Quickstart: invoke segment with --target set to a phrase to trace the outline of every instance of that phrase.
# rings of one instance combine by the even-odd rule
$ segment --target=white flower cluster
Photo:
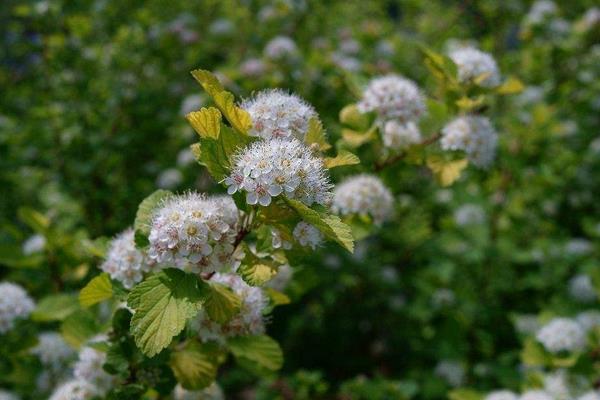
[[[277,36],[269,41],[265,46],[264,53],[266,57],[273,60],[277,60],[290,59],[294,57],[298,54],[298,49],[294,41],[290,38],[286,36]]]
[[[396,120],[390,120],[385,123],[383,133],[383,142],[386,147],[396,150],[404,149],[412,145],[419,143],[422,139],[420,131],[416,123],[412,121],[405,123],[401,123]]]
[[[168,199],[155,213],[152,219],[151,230],[149,237],[150,245],[148,252],[148,257],[155,262],[169,264],[181,269],[197,273],[215,271],[226,266],[230,263],[238,228],[238,211],[232,199],[225,196],[208,197],[195,193],[189,193]]]
[[[323,240],[323,235],[317,228],[310,224],[303,221],[301,221],[294,227],[293,234],[294,238],[301,246],[305,247],[309,247],[314,250],[322,244]]]
[[[358,110],[364,113],[374,111],[383,122],[392,119],[396,119],[403,123],[419,119],[426,112],[425,98],[416,84],[412,81],[397,75],[392,74],[379,77],[372,80],[363,93],[362,99],[358,104]]]
[[[256,58],[251,58],[246,60],[240,65],[239,70],[242,75],[248,78],[253,77],[259,77],[267,72],[267,67],[264,61],[260,59]]]
[[[38,339],[38,343],[31,351],[31,353],[37,356],[44,367],[54,372],[59,372],[64,369],[71,359],[75,356],[75,352],[63,339],[61,335],[55,332],[44,332],[39,334]]]
[[[239,313],[226,323],[221,325],[211,320],[205,312],[201,311],[196,320],[196,326],[198,330],[200,339],[204,341],[208,341],[213,340],[220,341],[227,337],[246,335],[255,335],[264,333],[265,329],[263,316],[263,312],[268,303],[265,296],[260,288],[251,286],[244,282],[240,276],[232,273],[228,274],[219,273],[215,273],[209,281],[228,287],[237,295],[241,298],[241,307]]]
[[[8,282],[2,282],[0,285],[0,334],[4,334],[13,328],[16,320],[27,318],[36,306],[33,301],[22,287],[16,284]]]
[[[66,382],[55,389],[55,390],[48,400],[90,400],[99,394],[96,388],[91,384],[85,381],[75,379]]]
[[[175,387],[173,395],[174,400],[224,400],[224,395],[222,390],[218,384],[212,383],[211,385],[204,389],[196,391],[190,391],[185,389],[179,385]]]
[[[454,211],[454,218],[456,225],[461,226],[465,226],[482,224],[485,220],[486,217],[485,212],[482,207],[476,204],[464,204]]]
[[[574,351],[581,350],[585,345],[586,340],[585,333],[581,326],[574,320],[567,318],[555,318],[541,328],[536,335],[537,340],[551,353],[557,353],[563,351]]]
[[[19,400],[19,397],[12,393],[4,390],[0,389],[0,400]]]
[[[588,391],[577,398],[577,400],[600,400],[600,392],[596,391]]]
[[[110,243],[107,253],[105,261],[100,265],[100,269],[109,274],[114,279],[122,283],[128,289],[132,287],[143,279],[143,273],[151,271],[153,265],[153,261],[147,259],[141,250],[137,249],[135,245],[133,229],[127,229],[114,238]]]
[[[572,298],[579,302],[584,303],[589,303],[595,301],[597,298],[597,293],[590,276],[586,274],[578,274],[572,278],[569,282],[569,293]]]
[[[292,267],[288,264],[284,264],[279,266],[278,270],[275,276],[271,280],[267,282],[266,286],[281,292],[285,290],[289,283],[292,279],[294,271]]]
[[[439,362],[436,366],[434,371],[435,375],[445,380],[449,385],[453,387],[457,387],[461,386],[464,380],[465,376],[465,371],[463,366],[459,363],[455,361],[449,360],[444,360]]]
[[[537,0],[532,6],[529,11],[526,15],[524,20],[526,25],[537,25],[547,21],[551,17],[558,15],[558,9],[555,2],[548,0]]]
[[[528,390],[521,395],[520,400],[554,400],[552,396],[550,394],[543,390]]]
[[[349,178],[336,186],[333,197],[333,203],[332,207],[333,211],[343,216],[353,214],[366,215],[370,215],[376,224],[381,224],[387,220],[393,214],[394,200],[392,194],[379,178],[373,175],[361,174]]]
[[[462,47],[450,52],[449,56],[457,66],[458,70],[458,77],[460,82],[467,83],[476,81],[480,86],[490,88],[497,87],[500,83],[500,75],[498,67],[493,57],[489,54],[472,47]]]
[[[591,330],[597,327],[600,327],[600,311],[596,310],[589,310],[579,313],[575,318],[580,325],[586,334]]]
[[[230,176],[223,181],[228,188],[228,193],[232,194],[239,190],[245,190],[247,203],[253,205],[258,203],[263,206],[270,205],[272,197],[284,194],[289,198],[296,199],[309,206],[315,203],[328,206],[331,196],[331,186],[322,159],[315,156],[307,146],[295,139],[283,139],[279,138],[266,141],[258,141],[243,150],[234,157],[234,166]]]
[[[22,247],[22,251],[24,255],[29,255],[40,252],[45,249],[46,243],[46,238],[42,235],[36,233],[23,242]]]
[[[511,391],[507,390],[496,390],[498,391],[494,391],[487,394],[484,400],[518,400],[518,395]]]
[[[99,393],[106,393],[114,385],[115,381],[114,377],[106,372],[102,367],[106,360],[106,354],[91,347],[85,346],[79,351],[79,358],[74,367],[74,375],[77,380],[85,382],[94,387],[95,391]]]
[[[253,122],[253,126],[249,132],[250,135],[260,137],[264,139],[283,138],[289,138],[294,137],[303,142],[306,133],[308,129],[309,121],[318,116],[312,106],[298,96],[286,93],[282,90],[278,89],[262,91],[252,98],[243,102],[240,106],[249,113]]]
[[[569,380],[569,376],[564,369],[560,369],[548,374],[543,377],[544,390],[551,395],[553,399],[558,400],[572,400],[571,391]]]
[[[451,151],[458,150],[464,151],[471,162],[478,167],[485,168],[489,166],[494,159],[498,140],[497,134],[488,118],[479,116],[461,116],[448,123],[441,131],[442,137],[440,142],[442,149]]]

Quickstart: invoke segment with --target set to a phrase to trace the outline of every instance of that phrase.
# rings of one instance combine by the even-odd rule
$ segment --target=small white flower
[[[528,390],[522,394],[519,400],[554,400],[552,396],[543,390]]]
[[[391,120],[386,122],[384,127],[383,138],[384,145],[389,148],[396,150],[404,149],[420,142],[421,140],[421,134],[417,125],[411,121],[405,123],[401,123],[395,120]]]
[[[538,332],[540,328],[540,324],[536,315],[524,314],[522,315],[518,315],[515,319],[515,328],[518,333],[529,335],[534,335]]]
[[[29,255],[43,251],[46,245],[46,239],[43,235],[35,234],[27,239],[22,245],[22,251],[24,255]]]
[[[493,57],[489,54],[472,47],[463,47],[450,52],[449,56],[456,65],[458,69],[458,77],[461,82],[468,83],[477,81],[480,86],[491,88],[500,85],[500,75],[497,64]]]
[[[317,113],[312,106],[298,96],[286,93],[283,90],[276,89],[261,91],[252,98],[243,102],[240,106],[249,113],[253,122],[252,128],[249,132],[250,135],[260,137],[264,139],[281,138],[290,138],[294,137],[299,140],[303,141],[309,125],[310,120],[317,117]]]
[[[590,242],[583,238],[575,238],[568,241],[565,245],[565,252],[571,255],[576,256],[580,256],[588,254],[592,250],[592,246]]]
[[[109,274],[114,279],[122,283],[128,289],[132,287],[143,279],[143,274],[157,268],[153,260],[147,258],[142,251],[136,248],[134,238],[134,231],[130,228],[120,234],[111,241],[107,253],[105,261],[100,265],[100,269]]]
[[[271,230],[272,242],[272,247],[276,249],[283,248],[281,249],[287,250],[291,249],[293,244],[285,240],[281,237],[281,233],[276,229],[272,228]]]
[[[555,318],[541,328],[536,335],[537,340],[551,353],[557,353],[563,351],[577,351],[582,349],[585,345],[586,338],[585,333],[580,325],[574,320],[566,318]]]
[[[511,391],[507,390],[497,390],[499,391],[494,391],[487,394],[484,400],[518,400],[518,395]]]
[[[568,376],[565,370],[560,369],[544,376],[544,389],[547,393],[551,395],[553,399],[558,400],[570,400],[572,399],[568,380]]]
[[[595,328],[600,326],[600,311],[596,310],[589,310],[579,313],[576,317],[576,321],[580,324],[582,328],[586,333]]]
[[[488,118],[479,116],[460,116],[449,123],[441,130],[442,136],[440,143],[443,150],[452,151],[461,150],[465,152],[470,162],[481,168],[485,168],[489,166],[494,159],[498,140],[497,135]]]
[[[309,247],[314,250],[323,243],[323,236],[321,232],[316,228],[314,226],[303,221],[300,221],[296,226],[293,231],[294,238],[301,246],[305,247]]]
[[[550,0],[537,0],[532,6],[529,11],[524,20],[526,25],[537,25],[548,21],[552,17],[558,15],[558,8],[554,2]]]
[[[165,170],[160,173],[156,180],[156,184],[159,188],[168,189],[172,189],[179,185],[183,181],[183,177],[182,172],[175,168],[170,168]]]
[[[59,333],[53,332],[43,332],[38,337],[38,343],[31,351],[31,353],[37,356],[44,367],[53,371],[54,372],[59,372],[65,369],[65,367],[68,363],[75,355],[75,351],[67,344]]]
[[[231,273],[225,274],[219,273],[215,273],[210,281],[223,285],[229,288],[237,295],[241,298],[241,307],[239,313],[227,322],[221,325],[211,320],[206,313],[202,310],[199,314],[195,322],[195,326],[198,331],[200,339],[204,341],[210,341],[212,340],[221,341],[228,337],[244,335],[256,335],[264,333],[265,329],[264,323],[263,312],[268,303],[265,296],[260,288],[251,286],[245,283],[239,275]]]
[[[246,77],[259,77],[266,73],[267,67],[265,62],[260,59],[254,58],[250,58],[243,62],[239,67],[240,73]]]
[[[323,205],[329,205],[331,194],[331,186],[322,159],[315,156],[309,148],[295,138],[286,139],[278,138],[266,141],[258,141],[243,150],[234,157],[234,167],[228,177],[223,180],[230,194],[241,190],[246,192],[246,202],[252,205],[259,204],[263,206],[269,205],[274,197],[281,195],[298,200],[309,206],[315,203]]]
[[[100,394],[95,386],[85,381],[75,379],[66,382],[55,389],[49,400],[89,400]]]
[[[10,392],[0,389],[0,400],[19,400],[19,397],[16,395]]]
[[[115,377],[104,371],[103,366],[106,361],[106,354],[91,347],[85,346],[80,350],[78,360],[74,365],[74,376],[77,380],[86,382],[94,386],[99,393],[105,393],[112,388],[115,382]]]
[[[230,266],[232,262],[233,245],[238,232],[238,223],[239,217],[237,209],[232,199],[225,196],[207,197],[194,193],[171,197],[155,212],[152,218],[151,229],[149,237],[150,244],[148,252],[148,257],[152,262],[160,264],[170,264],[180,269],[192,272],[212,272]]]
[[[271,280],[267,282],[266,286],[274,289],[278,291],[283,292],[293,277],[294,269],[287,264],[284,264],[279,267],[275,276]]]
[[[291,59],[298,55],[298,49],[295,43],[291,38],[284,36],[277,36],[268,42],[264,49],[264,53],[267,58],[274,60]]]
[[[33,301],[22,287],[16,284],[8,282],[2,282],[0,285],[0,334],[4,334],[14,327],[16,320],[21,319],[26,319],[35,307],[35,305]]]
[[[386,75],[372,80],[363,93],[362,99],[358,104],[358,110],[364,113],[374,111],[382,121],[386,121],[390,119],[396,119],[402,122],[414,121],[420,118],[426,112],[425,98],[416,84],[412,81],[397,75]]]
[[[434,371],[435,375],[445,380],[450,386],[454,387],[458,387],[462,385],[464,381],[465,375],[465,371],[463,366],[458,362],[451,360],[441,360],[436,366]]]
[[[590,276],[586,274],[578,274],[572,278],[569,282],[569,293],[573,299],[579,302],[583,303],[587,303],[594,302],[597,298],[597,293]]]
[[[376,224],[381,224],[387,220],[392,216],[394,204],[393,196],[390,191],[379,178],[373,175],[364,174],[360,174],[347,179],[337,186],[334,191],[332,208],[334,212],[344,216],[353,214],[362,215],[370,215]]]
[[[465,226],[482,224],[485,220],[485,213],[482,207],[476,204],[464,204],[459,207],[454,213],[454,217],[455,223],[459,226]]]

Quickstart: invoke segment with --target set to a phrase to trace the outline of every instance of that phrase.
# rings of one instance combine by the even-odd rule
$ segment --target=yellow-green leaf
[[[523,83],[517,78],[511,76],[501,85],[496,89],[499,94],[504,94],[504,95],[520,93],[524,88]]]
[[[221,112],[227,119],[234,129],[241,133],[246,134],[252,125],[252,121],[248,112],[236,106],[233,94],[223,91],[212,95],[215,103]]]
[[[329,157],[325,158],[324,163],[326,168],[330,169],[331,168],[350,165],[355,165],[360,163],[360,159],[354,154],[344,150],[340,150],[335,158]]]
[[[111,298],[113,294],[111,282],[108,273],[102,273],[91,280],[81,291],[79,295],[79,302],[84,307],[89,307],[100,302]]]
[[[79,310],[68,316],[63,322],[60,328],[61,334],[67,343],[73,347],[78,348],[99,332],[99,328],[93,314],[88,310]]]
[[[214,321],[221,324],[227,322],[234,316],[240,312],[241,302],[241,298],[227,287],[221,284],[210,282],[208,281],[206,299],[204,303],[204,307],[209,317]]]
[[[446,161],[441,156],[432,156],[427,157],[426,163],[436,179],[443,187],[448,186],[455,182],[460,176],[463,170],[468,166],[468,159]]]
[[[46,322],[47,321],[58,321],[63,320],[80,308],[77,298],[73,295],[67,294],[58,294],[45,297],[37,304],[36,309],[32,312],[31,317],[34,321]]]
[[[186,115],[186,117],[194,129],[201,137],[206,138],[218,139],[220,132],[221,118],[221,114],[219,110],[213,107],[201,108],[201,110],[192,112]]]
[[[472,389],[462,388],[460,389],[455,389],[449,392],[448,397],[451,400],[480,400],[484,397],[482,394]]]
[[[290,304],[291,301],[289,297],[285,294],[281,292],[269,287],[265,287],[263,290],[265,291],[271,300],[271,302],[274,306]]]
[[[366,132],[359,132],[354,130],[348,129],[342,129],[342,137],[345,142],[352,147],[356,148],[372,140],[376,137],[374,128]]]
[[[191,341],[183,348],[171,353],[169,364],[177,380],[183,388],[190,390],[199,390],[207,387],[214,382],[220,362],[220,351],[216,345],[209,343],[205,344],[195,341]]]
[[[484,103],[485,99],[482,95],[474,99],[472,99],[467,97],[463,97],[456,101],[456,104],[462,111],[467,112],[472,111],[472,110],[482,106]]]
[[[210,71],[198,69],[191,72],[192,76],[196,79],[207,93],[212,97],[217,93],[221,92],[225,90],[217,78]]]
[[[315,144],[320,151],[325,151],[331,148],[331,145],[327,141],[326,137],[326,133],[321,122],[318,118],[314,117],[309,120],[308,129],[305,138],[305,144],[310,145]]]
[[[364,130],[368,129],[369,119],[366,114],[361,113],[358,109],[357,104],[351,104],[346,106],[340,111],[339,116],[340,122],[354,129],[360,130]]]
[[[228,339],[227,343],[231,351],[238,360],[247,360],[257,364],[260,367],[271,371],[275,371],[281,368],[283,364],[283,355],[279,344],[269,336],[263,335],[257,336],[239,336]]]

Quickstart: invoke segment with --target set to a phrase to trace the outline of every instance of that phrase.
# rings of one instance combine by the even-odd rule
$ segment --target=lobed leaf
[[[310,145],[315,144],[320,151],[325,151],[333,147],[327,142],[325,129],[324,131],[321,121],[316,117],[312,117],[309,121],[308,129],[305,138],[305,143],[310,146]]]
[[[93,278],[80,292],[79,297],[79,303],[84,307],[89,307],[112,297],[113,293],[112,286],[108,273],[103,273]]]
[[[155,210],[165,200],[172,196],[172,192],[165,190],[157,190],[143,200],[140,204],[137,211],[134,223],[135,237],[136,246],[141,247],[148,245],[148,237],[150,233],[152,217]]]
[[[231,351],[239,362],[249,361],[256,364],[260,367],[272,371],[277,371],[283,366],[283,356],[282,351],[278,343],[267,335],[259,335],[257,336],[239,336],[228,339],[227,343]]]
[[[325,167],[329,169],[342,166],[355,165],[360,163],[359,157],[352,153],[345,150],[339,150],[339,151],[336,157],[326,157],[324,161]]]
[[[214,382],[220,362],[220,352],[216,345],[212,344],[204,344],[196,341],[192,341],[187,343],[183,349],[175,351],[171,354],[169,364],[177,380],[183,388],[190,390],[199,390],[207,387]]]
[[[467,159],[445,161],[441,156],[432,155],[427,158],[426,163],[429,168],[440,185],[446,187],[458,180],[463,170],[467,167],[468,163]]]
[[[217,139],[220,133],[221,119],[221,114],[219,110],[213,107],[201,108],[201,110],[192,112],[187,114],[186,117],[196,132],[203,138],[208,138]]]
[[[209,317],[214,321],[220,324],[228,322],[229,320],[240,312],[241,304],[241,298],[230,289],[221,284],[208,281],[205,288],[206,292],[206,299],[204,305],[204,307]]]

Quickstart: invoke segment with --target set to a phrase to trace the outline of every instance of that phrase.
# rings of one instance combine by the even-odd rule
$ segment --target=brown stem
[[[392,165],[406,157],[407,153],[406,152],[402,152],[394,156],[386,159],[380,162],[375,163],[374,167],[375,171],[380,171],[389,166]],[[441,137],[441,133],[436,133],[419,143],[418,145],[425,147],[434,143],[438,141]]]

